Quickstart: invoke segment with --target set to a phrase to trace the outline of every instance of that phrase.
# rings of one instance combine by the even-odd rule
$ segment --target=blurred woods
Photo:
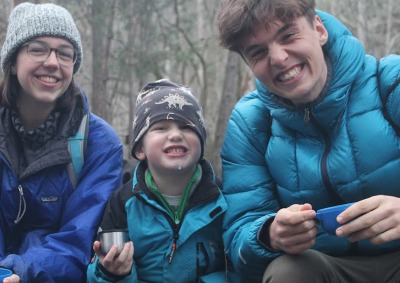
[[[244,93],[253,88],[253,79],[240,57],[221,48],[218,41],[218,33],[215,18],[219,1],[213,0],[56,0],[52,1],[27,1],[34,3],[52,2],[65,7],[71,12],[81,33],[84,49],[84,63],[75,80],[84,87],[88,95],[92,111],[110,123],[116,130],[125,146],[125,159],[130,160],[131,129],[134,113],[132,112],[138,91],[146,82],[157,79],[168,78],[191,87],[203,106],[208,134],[205,156],[212,162],[218,175],[221,174],[219,154],[228,118],[235,103]],[[400,0],[317,0],[317,8],[330,12],[341,19],[363,43],[370,54],[381,57],[389,53],[400,53]],[[8,16],[14,6],[25,1],[9,0],[1,0],[0,15],[0,43],[4,41]]]

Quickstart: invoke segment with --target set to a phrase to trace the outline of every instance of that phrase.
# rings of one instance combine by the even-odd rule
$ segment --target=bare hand
[[[93,245],[93,249],[99,259],[100,264],[109,272],[115,275],[121,276],[128,275],[131,271],[133,263],[134,246],[132,241],[125,243],[121,253],[117,256],[118,247],[115,244],[105,256],[100,252],[100,245],[101,245],[99,241],[95,241]]]
[[[349,235],[348,240],[352,242],[358,241],[364,239],[369,239],[372,244],[381,244],[400,239],[400,198],[389,196],[380,195],[368,198],[358,202],[348,208],[337,217],[337,221],[342,224],[354,218],[354,220],[338,228],[336,231],[337,236],[341,237]]]
[[[279,210],[270,226],[270,244],[273,249],[285,252],[289,254],[298,254],[308,249],[314,245],[317,232],[317,228],[315,220],[314,220],[316,213],[309,204],[300,205],[296,204],[286,208]]]
[[[10,275],[12,276],[3,279],[3,283],[19,283],[20,281],[20,277],[18,275],[14,274]]]

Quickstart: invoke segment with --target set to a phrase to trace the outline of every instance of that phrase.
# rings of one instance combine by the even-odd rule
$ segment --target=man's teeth
[[[279,75],[279,80],[284,81],[282,82],[290,80],[297,76],[301,71],[301,67],[299,66],[298,66],[294,68],[280,76]]]

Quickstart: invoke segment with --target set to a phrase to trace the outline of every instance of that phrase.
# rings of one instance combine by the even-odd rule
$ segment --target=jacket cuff
[[[116,275],[110,272],[98,261],[98,265],[97,265],[100,270],[107,278],[107,279],[111,279],[113,281],[118,281],[124,279],[127,275],[128,277],[129,273],[125,275]]]
[[[276,250],[271,247],[269,232],[270,226],[273,221],[275,217],[270,217],[262,224],[257,233],[257,241],[266,249],[272,252],[278,253],[282,252],[277,250]]]

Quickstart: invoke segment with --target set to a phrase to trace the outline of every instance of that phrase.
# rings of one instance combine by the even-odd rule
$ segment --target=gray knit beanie
[[[133,125],[133,143],[131,153],[134,158],[137,158],[135,154],[135,149],[143,136],[152,125],[162,120],[172,120],[181,122],[185,124],[196,132],[200,139],[201,147],[201,158],[204,154],[204,148],[206,140],[206,132],[202,110],[201,106],[189,88],[172,82],[165,79],[149,83],[145,85],[138,95],[136,103]]]
[[[34,4],[25,2],[16,6],[11,13],[8,22],[7,34],[1,52],[1,66],[4,72],[6,66],[13,55],[23,44],[37,37],[44,36],[51,36],[63,38],[71,42],[76,50],[77,56],[77,60],[74,66],[74,75],[79,69],[82,62],[83,53],[81,40],[79,32],[70,13],[63,7],[53,4]]]

